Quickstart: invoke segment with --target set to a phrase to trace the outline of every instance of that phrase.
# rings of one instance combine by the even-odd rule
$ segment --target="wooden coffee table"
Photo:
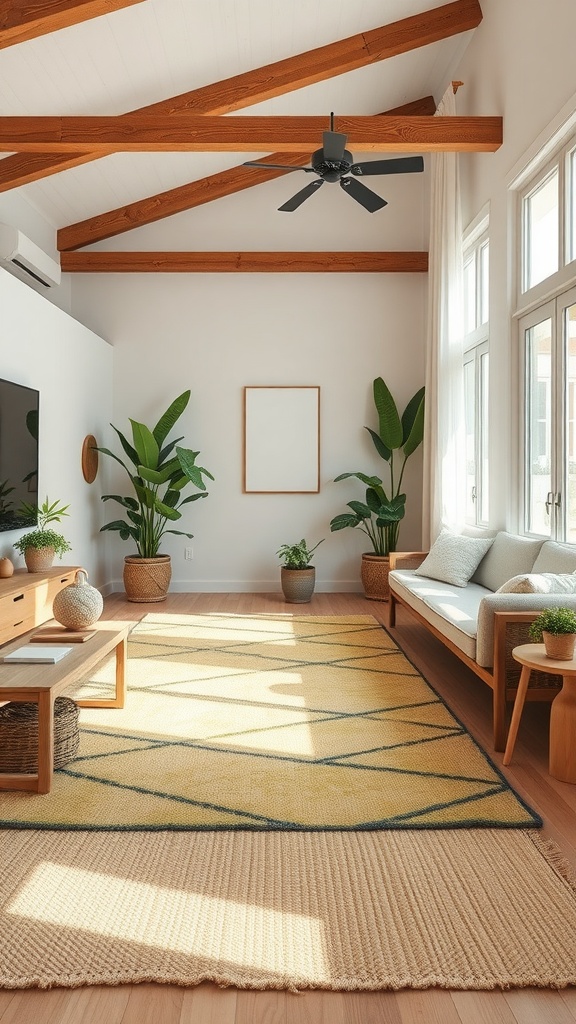
[[[514,648],[512,655],[522,666],[503,762],[505,766],[510,764],[512,757],[529,681],[532,670],[538,670],[562,676],[563,686],[551,704],[550,719],[549,774],[558,780],[576,784],[576,659],[560,660],[549,658],[545,653],[544,644],[527,644]]]
[[[38,706],[38,773],[0,773],[0,789],[19,789],[48,794],[52,785],[54,754],[54,703],[56,698],[112,652],[116,651],[115,693],[113,698],[77,700],[79,707],[98,707],[123,708],[126,696],[126,672],[127,638],[133,623],[107,621],[98,621],[93,627],[95,635],[85,642],[71,644],[72,650],[59,663],[13,664],[0,662],[0,702],[36,702]],[[32,633],[28,633],[0,648],[1,657],[27,644]],[[60,644],[66,646],[64,638]]]

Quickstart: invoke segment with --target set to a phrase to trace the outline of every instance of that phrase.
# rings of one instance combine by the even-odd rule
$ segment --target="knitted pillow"
[[[539,593],[572,594],[576,593],[576,574],[533,573],[514,576],[499,588],[495,593]]]
[[[416,575],[430,578],[464,588],[493,542],[494,538],[480,538],[454,534],[449,531],[442,531],[422,563],[415,571]]]

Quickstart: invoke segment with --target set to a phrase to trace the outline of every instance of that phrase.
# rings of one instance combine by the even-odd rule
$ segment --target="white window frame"
[[[488,474],[484,467],[483,453],[488,450],[488,433],[489,425],[483,414],[487,399],[485,391],[485,383],[481,370],[483,357],[489,357],[489,311],[487,320],[482,324],[482,313],[486,295],[489,299],[489,280],[483,280],[483,250],[490,244],[487,218],[483,218],[479,225],[465,236],[463,248],[463,267],[472,258],[475,262],[475,327],[465,335],[463,341],[463,365],[474,363],[474,407],[475,411],[474,432],[474,442],[475,480],[472,499],[475,513],[473,517],[466,515],[466,522],[477,527],[486,527],[489,521],[488,508]],[[468,500],[465,505],[468,509]]]

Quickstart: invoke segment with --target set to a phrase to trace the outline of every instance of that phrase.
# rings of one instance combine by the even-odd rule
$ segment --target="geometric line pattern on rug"
[[[148,614],[134,629],[129,640],[128,697],[125,709],[82,709],[80,754],[55,774],[52,793],[41,796],[19,792],[0,794],[0,828],[131,830],[198,830],[249,829],[309,831],[486,827],[533,827],[542,824],[379,623],[370,616],[234,615],[186,615]],[[82,694],[102,694],[110,684],[110,666],[105,666],[82,685]]]

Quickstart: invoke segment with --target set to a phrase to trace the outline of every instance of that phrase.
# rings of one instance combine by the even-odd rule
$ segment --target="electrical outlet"
[[[194,547],[190,546],[185,548],[185,559],[188,560],[192,560],[193,558],[193,548]]]

